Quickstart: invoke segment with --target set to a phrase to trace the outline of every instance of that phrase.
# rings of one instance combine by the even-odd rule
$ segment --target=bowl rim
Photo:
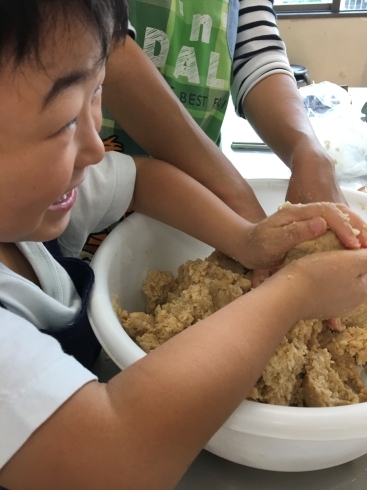
[[[367,438],[367,403],[362,403],[336,407],[294,407],[265,404],[250,400],[244,400],[222,426],[233,431],[281,439],[296,440],[346,440]],[[135,212],[115,227],[113,231],[107,236],[97,251],[92,261],[91,266],[96,274],[96,278],[88,308],[88,315],[95,334],[104,349],[114,362],[122,369],[144,357],[146,353],[132,340],[121,326],[113,309],[105,310],[106,301],[111,302],[107,288],[108,280],[107,270],[104,266],[104,251],[122,244],[121,237],[130,233],[136,221],[155,220]],[[279,187],[284,188],[288,183],[288,179],[247,179],[253,188],[260,186]],[[367,205],[367,195],[349,188],[342,188],[343,194],[356,197]],[[124,340],[124,354],[129,360],[126,364],[122,364],[118,357],[121,340]],[[103,335],[99,326],[103,324]],[[130,352],[126,355],[126,346]],[[365,423],[361,424],[362,419]]]

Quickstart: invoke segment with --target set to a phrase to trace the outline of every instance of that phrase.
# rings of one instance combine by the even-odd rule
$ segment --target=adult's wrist
[[[299,202],[306,203],[320,201],[338,202],[346,204],[346,201],[342,193],[338,183],[335,171],[335,163],[318,142],[311,141],[307,144],[301,144],[294,148],[291,167],[292,173],[289,187],[287,197],[291,202]]]

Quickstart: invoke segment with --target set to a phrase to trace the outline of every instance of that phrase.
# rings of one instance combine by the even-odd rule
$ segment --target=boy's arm
[[[128,134],[149,154],[156,158],[164,160],[181,169],[203,184],[239,214],[254,222],[260,221],[265,215],[250,186],[214,143],[208,138],[179,101],[154,65],[139,46],[131,38],[127,37],[124,45],[112,51],[107,64],[106,77],[103,88],[103,103],[109,111]]]
[[[245,266],[252,269],[268,268],[280,263],[286,253],[299,243],[320,236],[329,227],[336,233],[344,245],[349,248],[356,248],[360,246],[367,246],[367,235],[364,221],[341,204],[339,210],[335,204],[317,203],[306,205],[286,205],[277,213],[258,224],[252,224],[239,216],[210,191],[182,171],[166,163],[157,160],[153,163],[150,159],[135,157],[137,172],[134,196],[131,208],[181,230],[238,260]],[[361,230],[358,241],[354,233],[353,228]],[[347,210],[350,217],[346,216]]]
[[[286,74],[274,74],[262,80],[252,88],[243,101],[243,111],[248,120],[260,136],[264,140],[292,171],[292,173],[286,198],[293,203],[305,203],[323,201],[346,203],[335,176],[335,164],[322,147],[315,134],[309,120],[294,80]]]
[[[0,473],[0,484],[8,488],[21,488],[25,490],[62,490],[66,488],[93,490],[102,488],[168,490],[174,487],[202,447],[248,394],[285,333],[299,319],[344,315],[364,301],[367,290],[366,250],[327,252],[317,264],[308,257],[288,266],[261,285],[211,316],[195,324],[116,376],[106,386],[93,381],[81,389],[36,431]],[[344,282],[350,285],[344,293]]]

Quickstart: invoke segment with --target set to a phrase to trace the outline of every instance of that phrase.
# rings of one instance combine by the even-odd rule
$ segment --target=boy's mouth
[[[70,191],[62,195],[56,202],[51,205],[47,208],[51,211],[57,211],[66,212],[70,210],[74,204],[76,200],[76,198],[77,192],[75,188]]]
[[[66,200],[67,198],[67,193],[64,193],[66,194],[62,194],[64,195],[56,201],[55,204],[58,204]]]

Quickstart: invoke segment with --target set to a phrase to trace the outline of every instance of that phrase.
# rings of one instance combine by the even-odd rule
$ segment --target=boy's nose
[[[82,167],[99,163],[103,158],[105,154],[105,148],[103,142],[100,137],[94,124],[92,123],[89,130],[80,135],[81,140],[80,143],[80,147],[78,157],[76,162],[77,166]]]
[[[105,154],[105,150],[104,145],[100,137],[96,134],[95,141],[88,140],[88,145],[84,146],[82,150],[79,154],[76,162],[78,167],[83,167],[96,164],[100,162],[103,158]]]
[[[94,141],[90,141],[90,151],[89,149],[91,160],[93,160],[91,164],[95,164],[100,162],[103,158],[105,154],[105,149],[104,144],[98,133],[95,130],[93,140]]]

